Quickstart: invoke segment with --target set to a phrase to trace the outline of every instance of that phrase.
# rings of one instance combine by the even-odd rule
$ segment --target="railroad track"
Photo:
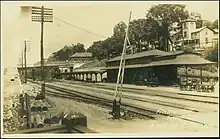
[[[46,86],[47,94],[59,97],[68,98],[80,101],[86,102],[99,104],[106,107],[111,108],[112,106],[112,99],[103,97],[100,95],[101,96],[96,96],[82,92],[74,90],[66,87],[62,85],[62,87],[57,85],[46,84]],[[138,105],[130,104],[127,103],[123,101],[123,103],[121,107],[123,110],[127,110],[129,112],[135,113],[139,115],[140,115],[155,119],[160,117],[158,116],[168,116],[177,118],[195,123],[199,124],[206,125],[205,123],[187,118],[179,116],[175,116],[171,114],[167,113],[157,113],[158,111],[154,109],[146,108]],[[33,82],[32,83],[40,85],[38,84],[40,83]]]
[[[212,104],[219,104],[218,101],[218,97],[216,96],[207,96],[191,94],[176,93],[172,92],[158,91],[159,90],[155,91],[151,90],[153,92],[152,94],[149,90],[136,88],[123,87],[123,91],[127,93],[134,93],[142,95],[157,96],[162,97],[175,99],[184,100],[195,102],[209,103]],[[104,85],[91,83],[75,82],[70,81],[66,81],[56,80],[58,82],[64,82],[68,84],[76,84],[84,86],[94,87],[99,88],[111,90],[115,90],[115,87],[113,86]],[[145,92],[148,91],[147,93]]]
[[[166,106],[172,108],[177,108],[181,110],[189,111],[191,112],[216,111],[218,110],[217,107],[213,107],[213,103],[211,101],[211,104],[205,104],[205,107],[201,107],[201,101],[199,101],[192,99],[190,102],[189,100],[185,101],[185,99],[179,98],[176,100],[175,99],[176,96],[174,96],[173,100],[169,98],[165,97],[164,99],[163,95],[158,97],[156,91],[148,92],[144,92],[144,95],[138,96],[138,93],[140,92],[137,92],[130,90],[130,92],[126,91],[128,90],[123,89],[123,98],[125,98],[139,101],[140,102],[144,102],[153,104],[157,105]],[[88,83],[79,83],[79,82],[75,84],[68,84],[60,82],[53,82],[51,83],[56,83],[60,85],[63,85],[67,87],[72,87],[80,89],[92,90],[101,94],[104,94],[113,96],[114,92],[112,87],[112,89],[104,89],[96,86],[96,84]],[[196,104],[195,102],[200,102]]]
[[[72,99],[83,102],[90,103],[106,107],[107,108],[111,108],[112,106],[112,100],[101,97],[97,97],[92,95],[90,95],[80,92],[74,91],[67,89],[47,84],[46,86],[47,94],[48,95],[65,98]],[[121,107],[122,110],[137,114],[153,119],[155,119],[156,118],[155,113],[155,111],[148,111],[141,109],[139,109],[134,106],[129,106],[128,108],[128,104],[124,104]],[[38,82],[37,84],[39,84]],[[40,87],[39,85],[38,87]]]

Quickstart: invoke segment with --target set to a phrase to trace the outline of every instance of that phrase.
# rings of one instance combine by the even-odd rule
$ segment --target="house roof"
[[[215,31],[214,30],[206,26],[199,28],[193,31],[192,32],[192,33],[196,33],[201,31],[207,28],[213,31],[214,33]]]
[[[106,65],[105,61],[106,62],[105,58],[104,60],[98,61],[93,61],[86,63],[85,63],[76,69],[86,68],[90,68],[101,67],[105,67]]]
[[[191,32],[193,33],[199,32],[206,28],[206,26],[205,26],[205,27],[198,28],[195,30]]]
[[[187,19],[182,21],[181,22],[181,23],[188,22],[196,22],[196,20],[192,19]]]
[[[220,31],[218,29],[214,29],[215,33],[218,33]]]
[[[163,60],[153,61],[147,64],[138,64],[130,65],[126,65],[125,68],[136,68],[147,67],[154,66],[171,65],[194,65],[211,64],[216,62],[212,62],[202,58],[200,56],[193,54],[185,54],[183,55],[179,55],[174,59]],[[120,67],[118,66],[115,66],[111,67],[107,67],[104,69],[117,69]]]
[[[145,51],[133,54],[129,54],[125,56],[126,61],[128,59],[132,59],[144,57],[151,56],[158,56],[167,55],[170,53],[159,50],[156,49],[154,50]],[[107,61],[108,62],[117,61],[121,59],[121,56],[118,56],[114,58]]]
[[[85,57],[92,57],[92,53],[86,53],[88,52],[84,53],[77,53],[73,54],[70,58],[74,58]]]

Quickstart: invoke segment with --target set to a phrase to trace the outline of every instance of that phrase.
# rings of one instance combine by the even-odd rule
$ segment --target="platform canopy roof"
[[[125,68],[137,68],[146,67],[155,66],[172,65],[200,65],[213,64],[216,62],[212,62],[200,57],[199,55],[191,54],[183,54],[181,55],[177,55],[176,58],[172,59],[159,60],[150,62],[151,63],[144,64],[140,64],[126,65]],[[117,69],[120,67],[118,66],[113,66],[111,67],[107,67],[103,69]]]
[[[84,72],[91,73],[101,73],[105,71],[106,70],[101,70],[106,66],[105,62],[106,60],[97,61],[93,60],[95,61],[91,61],[87,63],[85,63],[78,67],[73,70],[73,73],[86,73]]]
[[[105,59],[100,61],[95,60],[85,63],[76,69],[86,68],[90,68],[99,67],[105,67],[106,65],[106,60]]]
[[[153,50],[145,51],[133,54],[129,54],[125,56],[126,61],[127,60],[130,59],[134,59],[139,58],[153,56],[158,57],[169,56],[174,55],[178,55],[186,52],[182,51],[167,52],[155,49]],[[107,61],[108,62],[119,61],[121,58],[121,56],[118,56],[114,58]],[[195,54],[199,55],[197,53],[191,52],[187,52],[191,54]]]
[[[129,54],[124,57],[127,59],[132,59],[144,57],[151,56],[159,56],[166,55],[170,54],[170,53],[155,49],[156,50],[153,50],[145,51],[133,54]],[[121,56],[118,56],[114,58],[107,61],[108,62],[117,61],[121,59]]]
[[[84,52],[86,53],[77,53],[73,54],[70,58],[77,58],[88,57],[92,57],[92,53]]]

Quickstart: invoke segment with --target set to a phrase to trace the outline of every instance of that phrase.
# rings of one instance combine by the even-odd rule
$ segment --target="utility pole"
[[[42,82],[41,87],[41,91],[44,99],[45,97],[45,83],[44,68],[44,57],[43,42],[43,36],[44,22],[44,6],[42,6],[41,11],[41,43],[40,41],[41,48],[41,80]]]
[[[41,91],[44,99],[45,97],[45,83],[44,66],[44,55],[43,42],[44,26],[44,22],[53,22],[53,13],[52,9],[46,8],[45,9],[43,5],[42,7],[32,7],[32,21],[35,22],[40,22],[41,24],[41,33],[40,48],[41,66],[41,82],[42,80],[41,87]]]
[[[45,84],[44,69],[44,56],[43,41],[43,33],[44,29],[43,31],[44,27],[44,6],[42,6],[41,11],[41,79],[43,82],[43,84]]]
[[[25,69],[25,83],[27,83],[27,67],[26,62],[27,60],[26,59],[27,45],[27,41],[25,39],[24,43],[25,47],[24,45],[24,55]]]
[[[24,70],[23,67],[24,69],[23,64],[23,54],[24,56],[23,51],[22,49],[21,54],[21,60],[22,64],[21,75],[21,79],[23,84],[23,77],[24,73],[23,70]]]

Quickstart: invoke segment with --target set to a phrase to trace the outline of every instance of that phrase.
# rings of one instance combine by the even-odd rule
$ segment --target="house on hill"
[[[205,26],[206,27],[196,28],[196,20],[191,19],[187,19],[187,20],[182,21],[180,26],[181,30],[181,31],[174,33],[171,35],[177,48],[175,49],[180,49],[181,46],[189,46],[193,48],[193,50],[197,51],[206,49],[207,48],[214,47],[218,42],[218,31]]]

